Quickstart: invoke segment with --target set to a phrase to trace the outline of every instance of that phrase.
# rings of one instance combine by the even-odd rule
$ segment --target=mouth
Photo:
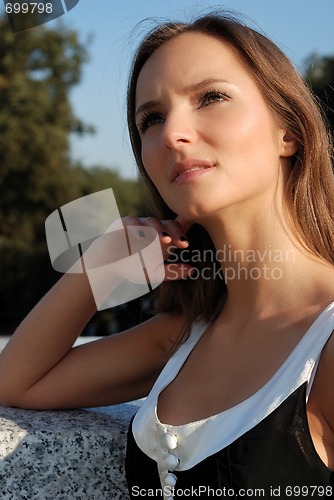
[[[176,163],[172,171],[171,182],[179,182],[185,180],[189,180],[202,174],[206,170],[212,169],[215,165],[211,161],[205,160],[187,160],[180,162]]]

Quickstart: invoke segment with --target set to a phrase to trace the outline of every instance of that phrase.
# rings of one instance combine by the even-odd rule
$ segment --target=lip
[[[188,159],[176,163],[173,167],[171,177],[171,181],[176,183],[181,182],[187,181],[202,175],[212,169],[216,165],[209,160],[199,159]],[[191,170],[196,167],[205,167],[197,170]]]

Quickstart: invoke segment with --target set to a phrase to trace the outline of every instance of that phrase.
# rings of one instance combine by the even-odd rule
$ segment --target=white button
[[[169,432],[167,432],[163,437],[163,441],[169,450],[174,450],[177,446],[177,437],[173,434]]]
[[[170,487],[174,487],[177,481],[177,477],[173,474],[169,473],[166,477],[165,481],[165,485]]]
[[[165,463],[168,469],[171,471],[175,470],[175,469],[179,464],[180,463],[179,459],[175,456],[171,454],[168,454],[165,458]]]

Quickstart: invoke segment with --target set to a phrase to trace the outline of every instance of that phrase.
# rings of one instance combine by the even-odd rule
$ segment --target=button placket
[[[164,480],[164,485],[169,487],[174,488],[177,481],[177,477],[173,472],[177,467],[179,465],[180,461],[177,456],[172,453],[177,447],[178,443],[177,436],[168,430],[162,437],[162,441],[163,445],[166,450],[166,454],[164,458],[164,464],[167,470],[168,471]],[[172,494],[166,496],[169,500],[173,500],[174,497],[173,498]]]

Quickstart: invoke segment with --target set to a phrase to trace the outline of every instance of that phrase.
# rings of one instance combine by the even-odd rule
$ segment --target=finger
[[[140,225],[150,227],[154,229],[158,232],[159,237],[164,253],[168,247],[168,246],[172,245],[181,248],[186,248],[189,244],[182,228],[179,223],[175,220],[165,220],[161,221],[154,217],[148,217],[144,218],[138,218]],[[130,225],[134,223],[135,219],[131,217],[127,217],[126,225]]]
[[[171,236],[171,240],[180,248],[186,248],[189,244],[186,234],[192,226],[193,226],[194,222],[187,219],[182,216],[178,215],[174,220],[170,220],[162,221],[167,230],[167,234]]]
[[[140,226],[152,228],[158,233],[161,243],[165,245],[171,243],[172,239],[170,235],[166,231],[163,222],[158,219],[154,217],[143,217],[127,216],[123,218],[123,222],[126,227],[132,227],[130,226],[136,227]]]
[[[182,241],[186,238],[185,234],[190,228],[193,224],[193,222],[188,220],[181,216],[177,216],[175,220],[167,220],[161,221],[154,217],[145,217],[127,216],[122,219],[125,226],[136,226],[141,225],[151,227],[157,230],[161,238],[163,238],[165,243],[169,242],[173,239],[175,243],[178,241]]]
[[[172,220],[167,220],[161,221],[153,217],[148,217],[146,218],[140,218],[141,224],[145,226],[153,228],[157,231],[161,246],[164,258],[168,258],[168,253],[171,247],[175,248],[175,246],[182,248],[186,248],[189,244],[187,240],[186,236],[184,236],[181,228],[179,224]]]
[[[133,226],[144,226],[152,228],[156,230],[159,236],[164,259],[168,258],[169,252],[174,250],[175,246],[181,249],[188,248],[189,244],[183,228],[178,220],[167,220],[161,221],[154,217],[144,217],[128,216],[123,218],[123,222],[126,227]],[[181,222],[183,223],[185,228],[190,228],[193,223],[185,219],[180,217]]]
[[[175,220],[167,220],[162,222],[165,231],[161,234],[166,238],[164,242],[173,244],[181,248],[186,248],[189,244],[188,239],[180,224]],[[168,241],[167,238],[168,235],[170,238]]]

